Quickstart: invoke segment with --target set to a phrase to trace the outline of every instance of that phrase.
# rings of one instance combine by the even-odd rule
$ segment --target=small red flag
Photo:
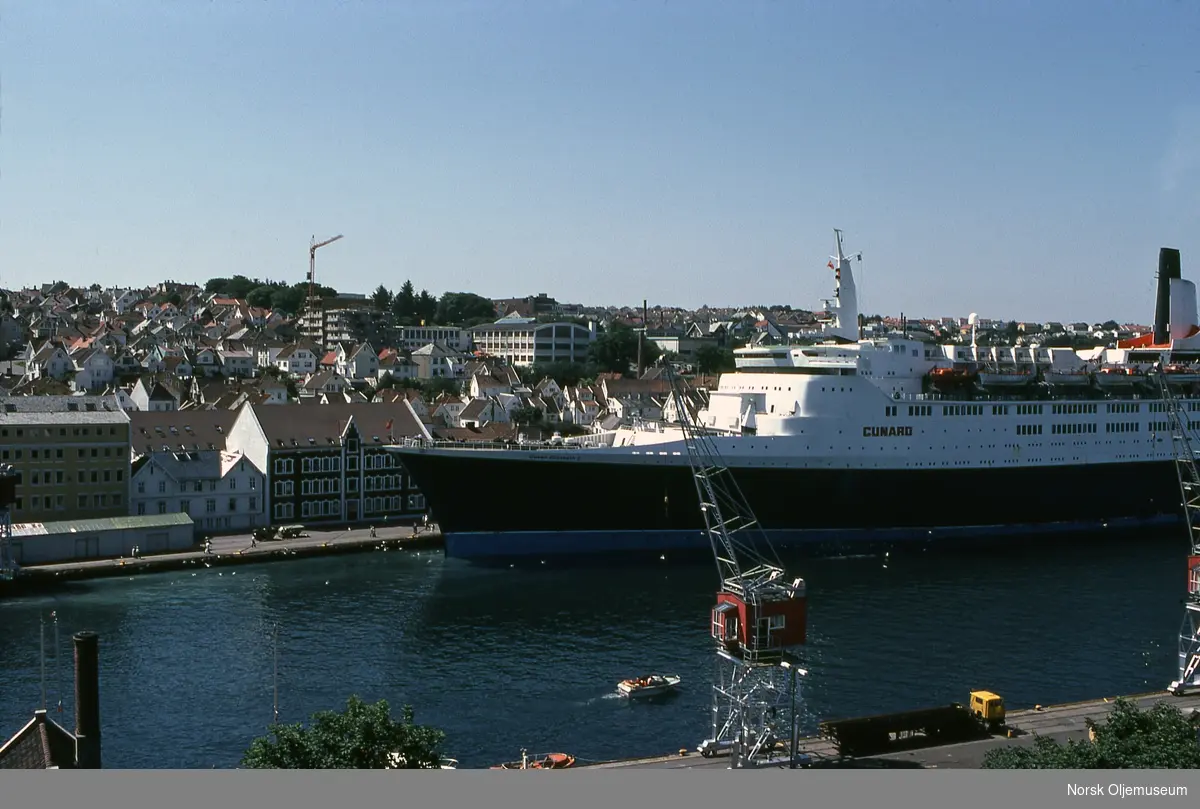
[[[385,425],[385,430],[390,431],[392,428],[394,419],[388,419]]]
[[[835,269],[835,268],[833,263],[831,259],[827,264],[827,266],[831,269]]]

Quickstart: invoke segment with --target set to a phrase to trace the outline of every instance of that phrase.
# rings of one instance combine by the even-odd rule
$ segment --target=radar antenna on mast
[[[734,767],[755,766],[784,744],[795,768],[798,727],[798,677],[806,675],[795,652],[806,641],[807,615],[806,587],[803,578],[788,579],[785,569],[729,469],[722,463],[714,438],[695,420],[687,387],[670,363],[664,366],[671,387],[704,522],[719,573],[716,603],[711,613],[711,634],[715,644],[717,670],[714,684],[712,736],[698,747],[706,758],[728,748]]]
[[[1187,588],[1185,599],[1185,613],[1179,635],[1178,648],[1178,678],[1169,685],[1168,691],[1180,695],[1200,688],[1200,473],[1197,469],[1196,454],[1190,435],[1191,422],[1171,388],[1160,362],[1151,372],[1158,384],[1171,432],[1171,440],[1189,540]]]

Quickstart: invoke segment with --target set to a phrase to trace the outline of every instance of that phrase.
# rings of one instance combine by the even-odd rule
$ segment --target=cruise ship
[[[1169,423],[1155,381],[1145,372],[1160,362],[1189,419],[1200,412],[1200,334],[1195,284],[1181,278],[1179,250],[1160,250],[1153,333],[1092,350],[978,343],[972,315],[970,342],[943,346],[905,329],[885,337],[862,339],[852,261],[844,254],[842,233],[835,230],[836,250],[829,263],[836,280],[820,337],[814,344],[755,346],[736,350],[736,370],[723,374],[697,413],[756,513],[768,540],[780,546],[810,544],[845,550],[858,544],[953,540],[1090,531],[1172,523],[1182,517]],[[680,426],[662,420],[538,445],[433,443],[415,439],[388,448],[400,456],[446,538],[446,555],[483,562],[607,553],[647,554],[708,547]]]

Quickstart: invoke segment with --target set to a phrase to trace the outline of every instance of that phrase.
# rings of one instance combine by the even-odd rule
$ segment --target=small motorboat
[[[620,694],[630,698],[643,698],[657,696],[673,692],[679,685],[682,679],[677,675],[666,675],[654,674],[642,677],[627,679],[619,683],[617,687]]]
[[[540,758],[528,756],[523,749],[521,760],[512,762],[508,762],[491,767],[491,769],[512,770],[538,769],[549,770],[565,769],[574,766],[576,761],[575,757],[569,754],[559,752],[547,754]]]

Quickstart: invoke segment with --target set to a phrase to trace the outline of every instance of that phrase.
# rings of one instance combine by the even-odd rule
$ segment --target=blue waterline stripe
[[[514,558],[533,556],[569,556],[625,552],[640,553],[708,549],[709,541],[705,532],[698,530],[643,531],[537,531],[448,533],[445,538],[446,557],[465,559]],[[1182,521],[1181,515],[1165,514],[1147,518],[1103,519],[1040,524],[960,526],[931,528],[845,529],[777,529],[764,532],[772,546],[781,548],[825,543],[837,545],[872,542],[884,544],[926,541],[993,539],[1008,536],[1034,536],[1168,526]]]

